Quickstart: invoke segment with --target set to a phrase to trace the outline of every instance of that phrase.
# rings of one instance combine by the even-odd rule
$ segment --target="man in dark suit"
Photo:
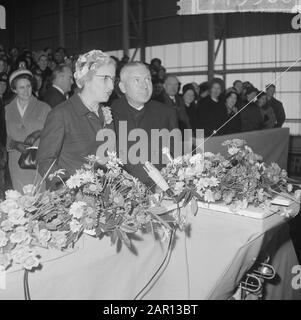
[[[185,104],[182,97],[178,94],[179,86],[179,82],[177,78],[177,77],[169,75],[170,76],[167,76],[164,82],[164,89],[161,94],[161,95],[158,96],[156,100],[161,102],[175,109],[177,115],[179,128],[183,131],[185,129],[191,129],[191,125],[187,114],[185,108]]]
[[[53,70],[52,77],[52,85],[45,93],[42,98],[42,100],[48,104],[51,108],[53,108],[66,100],[66,95],[71,91],[71,87],[73,83],[73,77],[72,72],[69,66],[65,65],[59,65]]]
[[[124,95],[119,99],[114,101],[112,105],[112,111],[117,137],[117,149],[118,155],[125,163],[124,167],[129,173],[137,178],[151,188],[154,188],[154,183],[148,176],[143,168],[144,161],[150,161],[159,169],[163,168],[162,153],[162,141],[156,145],[156,140],[152,138],[153,129],[167,129],[165,137],[168,139],[167,135],[169,135],[170,131],[177,128],[177,119],[175,110],[159,102],[151,100],[152,90],[152,85],[150,71],[143,63],[134,62],[128,64],[122,68],[120,75],[121,82],[119,86]],[[146,141],[140,142],[141,149],[139,155],[141,160],[137,163],[133,159],[133,146],[137,144],[137,138],[134,142],[129,135],[136,129],[140,129],[145,133]],[[151,160],[157,158],[157,163]],[[137,154],[137,148],[134,153]],[[123,131],[121,127],[125,128]]]
[[[276,122],[275,127],[278,128],[282,127],[283,123],[284,124],[286,117],[286,116],[282,102],[278,100],[274,97],[275,93],[275,89],[276,89],[275,85],[271,84],[266,86],[267,100],[267,102],[268,106],[272,107],[273,110],[276,117]]]
[[[78,69],[75,74],[75,79],[80,89],[79,93],[74,95],[69,99],[56,107],[48,114],[44,128],[41,133],[40,142],[37,154],[38,169],[40,174],[44,176],[51,166],[50,174],[62,168],[66,171],[63,178],[66,179],[87,162],[86,157],[90,155],[95,155],[98,148],[104,141],[97,141],[97,134],[104,128],[114,130],[113,120],[109,117],[105,117],[104,107],[100,105],[108,100],[113,90],[115,73],[116,68],[115,63],[111,58],[97,49],[86,54],[88,58],[82,62],[77,63]],[[96,63],[101,60],[100,66],[91,70],[88,68],[83,69],[84,65],[95,57]],[[55,189],[59,187],[59,180],[47,181],[47,188]]]

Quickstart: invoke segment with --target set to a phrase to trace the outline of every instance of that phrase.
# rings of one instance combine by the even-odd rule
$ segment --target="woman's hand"
[[[18,141],[12,140],[11,139],[8,147],[10,149],[16,150],[22,153],[26,152],[27,150],[31,145]]]
[[[32,146],[35,142],[40,136],[41,130],[36,130],[38,131],[33,132],[27,136],[24,142],[26,144]]]

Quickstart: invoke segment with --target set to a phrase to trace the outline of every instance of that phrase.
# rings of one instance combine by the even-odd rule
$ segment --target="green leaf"
[[[118,238],[118,235],[117,230],[114,230],[111,235],[111,243],[113,246],[116,242]]]
[[[123,231],[127,233],[133,233],[137,232],[138,228],[134,226],[129,225],[124,223],[124,225],[123,223],[120,227],[120,229]]]
[[[194,216],[196,216],[196,215],[198,211],[198,205],[196,199],[193,197],[191,201],[191,211]]]
[[[163,214],[167,212],[167,209],[165,207],[161,206],[154,206],[156,207],[152,207],[148,208],[148,210],[150,213],[158,215]]]
[[[104,191],[102,199],[105,204],[107,204],[109,201],[109,197],[110,193],[111,189],[110,191],[110,186],[107,186]]]
[[[172,223],[176,221],[177,220],[173,217],[167,214],[163,215],[161,215],[162,220],[166,221],[164,222],[168,222]]]
[[[129,249],[131,246],[131,242],[126,233],[119,229],[116,229],[117,234],[119,239],[123,241]]]
[[[154,213],[151,213],[156,220],[170,230],[171,228],[169,224],[165,222],[162,218]]]
[[[189,190],[186,189],[184,190],[176,197],[177,201],[177,203],[179,203],[183,200],[186,195],[186,194]]]
[[[185,196],[185,199],[183,205],[184,207],[188,205],[187,204],[191,201],[192,197],[192,193],[191,190],[188,190]]]

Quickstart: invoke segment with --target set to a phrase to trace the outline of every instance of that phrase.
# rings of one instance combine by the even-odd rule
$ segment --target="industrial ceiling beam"
[[[123,37],[123,52],[124,56],[129,56],[130,41],[129,28],[129,15],[128,4],[128,0],[122,0],[122,27],[123,33],[122,31]]]

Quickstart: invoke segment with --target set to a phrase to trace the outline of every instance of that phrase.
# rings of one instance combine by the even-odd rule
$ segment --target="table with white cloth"
[[[263,220],[259,220],[200,208],[196,216],[191,214],[189,206],[180,210],[187,215],[187,221],[190,225],[189,232],[176,231],[171,248],[168,237],[165,241],[154,240],[151,234],[141,234],[133,241],[136,251],[135,255],[125,246],[117,251],[116,246],[112,246],[107,236],[100,240],[84,234],[73,250],[63,252],[52,250],[41,249],[42,268],[28,274],[28,284],[31,299],[178,299],[227,299],[232,296],[243,276],[251,267],[259,256],[270,255],[270,262],[276,269],[278,282],[265,285],[265,299],[301,299],[301,290],[293,290],[291,283],[293,276],[292,267],[299,264],[289,235],[287,221],[282,217],[276,214]],[[20,268],[14,267],[6,271],[6,289],[0,289],[0,299],[24,299],[23,277],[25,272]]]

